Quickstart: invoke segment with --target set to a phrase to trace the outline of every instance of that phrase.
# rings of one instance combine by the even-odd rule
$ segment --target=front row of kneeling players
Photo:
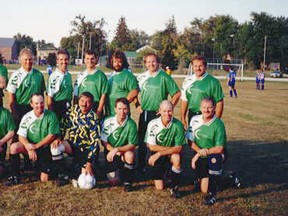
[[[40,180],[43,182],[47,181],[50,174],[57,172],[61,185],[68,181],[63,168],[63,151],[73,155],[73,174],[72,178],[77,179],[79,175],[79,186],[90,189],[93,184],[94,169],[97,165],[99,148],[101,141],[105,149],[104,153],[107,159],[108,173],[107,177],[111,179],[111,174],[120,169],[125,191],[131,191],[136,168],[134,151],[137,144],[137,125],[130,117],[129,103],[126,98],[116,99],[115,108],[116,115],[105,119],[101,133],[98,116],[92,109],[93,96],[89,92],[84,92],[79,97],[78,104],[71,107],[69,114],[64,118],[60,130],[55,113],[44,109],[44,100],[42,95],[33,95],[31,99],[31,106],[33,110],[29,112],[22,118],[18,132],[19,142],[12,144],[10,148],[11,168],[12,176],[8,178],[11,185],[20,183],[20,174],[19,170],[20,164],[20,153],[28,154],[30,159],[34,161],[40,173]],[[224,124],[215,114],[215,105],[212,99],[206,98],[201,103],[202,115],[197,115],[192,118],[186,134],[190,146],[196,153],[191,162],[200,184],[201,192],[210,194],[205,198],[205,204],[215,204],[216,198],[217,176],[221,174],[221,165],[225,158],[226,134]],[[181,154],[182,147],[185,143],[185,131],[181,122],[173,117],[173,107],[170,101],[166,100],[160,104],[160,116],[149,123],[146,134],[145,141],[151,153],[148,159],[148,164],[152,167],[151,171],[156,190],[163,190],[165,186],[163,178],[169,166],[172,181],[170,192],[175,197],[179,197],[179,185],[181,177]],[[85,186],[85,175],[92,184]],[[67,128],[68,139],[63,140]]]

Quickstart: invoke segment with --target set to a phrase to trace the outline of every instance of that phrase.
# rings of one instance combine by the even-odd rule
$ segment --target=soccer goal
[[[222,71],[228,66],[230,67],[237,72],[237,76],[239,77],[241,81],[243,81],[243,77],[244,69],[243,59],[234,59],[229,63],[224,63],[222,59],[207,59],[207,71],[213,74],[214,71]],[[192,65],[190,62],[188,70],[188,74],[191,75],[193,74],[193,70]]]

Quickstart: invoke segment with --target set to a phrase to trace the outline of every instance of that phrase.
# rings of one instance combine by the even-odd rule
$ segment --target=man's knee
[[[14,154],[23,153],[25,152],[25,148],[23,144],[19,142],[18,142],[11,144],[10,149],[10,154]]]
[[[129,164],[133,164],[135,160],[134,152],[132,151],[128,151],[124,153],[124,158],[125,162]]]
[[[180,168],[181,160],[180,154],[172,154],[170,160],[172,164],[172,166],[174,166],[176,168]]]

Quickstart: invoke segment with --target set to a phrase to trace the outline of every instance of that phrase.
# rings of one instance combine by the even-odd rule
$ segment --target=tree
[[[72,29],[70,32],[71,35],[76,37],[72,39],[74,39],[77,41],[75,44],[81,43],[80,44],[80,49],[85,51],[89,49],[93,50],[96,54],[101,55],[105,49],[106,39],[107,35],[103,28],[105,24],[105,20],[103,18],[99,20],[91,21],[86,21],[86,17],[81,15],[79,15],[75,17],[75,18],[71,23]],[[84,47],[82,47],[83,45],[83,40],[84,42]]]
[[[170,69],[175,70],[177,67],[179,59],[175,56],[175,53],[177,49],[177,42],[178,38],[176,25],[175,20],[173,15],[172,18],[168,20],[167,24],[166,22],[166,27],[163,31],[159,31],[154,34],[151,39],[152,40],[151,47],[158,51],[158,53],[161,58],[161,62],[163,66],[164,67],[169,65]]]
[[[68,51],[70,55],[70,60],[72,63],[72,64],[74,63],[76,58],[80,58],[78,51],[78,49],[80,53],[80,43],[82,43],[78,40],[78,36],[68,36],[70,37],[65,37],[61,38],[60,45],[61,49],[64,49]]]
[[[56,54],[54,53],[49,53],[47,59],[48,64],[54,67],[56,66]]]
[[[16,33],[18,34],[14,36],[15,41],[17,46],[17,53],[19,53],[23,48],[27,48],[31,49],[31,50],[34,54],[35,56],[36,52],[36,44],[33,40],[33,38],[24,34],[25,35],[21,35],[21,33]]]
[[[112,41],[110,47],[111,50],[119,49],[123,51],[128,51],[133,50],[132,41],[130,31],[127,26],[125,17],[121,16],[118,22],[118,24],[115,32],[115,36]]]

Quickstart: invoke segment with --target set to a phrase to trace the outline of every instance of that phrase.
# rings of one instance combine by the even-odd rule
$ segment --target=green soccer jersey
[[[73,87],[71,74],[67,71],[64,73],[56,69],[49,77],[47,91],[48,96],[52,97],[54,101],[72,101]]]
[[[6,84],[8,81],[8,72],[7,68],[3,65],[0,65],[0,76],[2,76],[6,78]]]
[[[78,97],[81,93],[85,92],[89,92],[93,95],[94,99],[94,102],[98,103],[99,102],[102,95],[107,93],[107,78],[105,74],[100,70],[96,70],[92,73],[88,73],[90,72],[85,71],[77,76],[74,86],[74,95]]]
[[[226,132],[224,124],[222,120],[215,116],[208,123],[204,123],[202,115],[195,115],[191,120],[187,131],[186,136],[189,140],[194,141],[199,148],[209,148],[207,149],[217,146],[221,146],[226,147]]]
[[[157,111],[159,109],[159,105],[162,101],[167,99],[169,94],[172,97],[175,93],[179,91],[179,89],[176,83],[171,76],[167,75],[164,71],[160,70],[154,74],[156,75],[151,76],[149,71],[146,72],[142,74],[137,77],[138,83],[140,89],[141,95],[141,106],[143,110],[153,111]]]
[[[116,116],[112,116],[114,117],[109,117],[104,120],[101,136],[101,140],[107,142],[114,147],[121,147],[129,144],[133,145],[137,145],[137,126],[135,122],[129,117],[127,117],[125,121],[121,126],[117,121]]]
[[[16,104],[21,105],[29,105],[30,103],[30,99],[33,94],[39,94],[44,95],[45,87],[45,83],[43,74],[39,71],[35,69],[33,69],[29,72],[25,71],[22,67],[20,69],[12,73],[7,86],[7,91],[11,93],[15,94],[15,96]]]
[[[11,114],[8,109],[4,108],[0,106],[0,139],[2,139],[7,133],[16,129],[16,127]]]
[[[220,101],[224,98],[224,94],[220,83],[219,80],[212,76],[207,73],[205,73],[201,78],[197,79],[195,75],[195,74],[186,78],[183,83],[181,93],[181,99],[188,102],[188,109],[189,109],[193,112],[200,112],[200,105],[203,98],[209,97],[214,100],[215,104],[216,103]]]
[[[108,96],[106,102],[107,116],[110,115],[115,115],[115,111],[114,108],[116,99],[123,97],[127,97],[127,96],[131,90],[139,88],[137,86],[137,81],[133,73],[129,72],[129,71],[125,69],[120,72],[114,72],[108,80],[108,89],[107,94]]]
[[[185,144],[185,137],[184,128],[182,124],[178,119],[174,118],[171,121],[167,127],[164,126],[162,122],[161,117],[159,117],[149,122],[146,133],[145,139],[145,143],[149,144],[150,145],[158,145],[168,147],[181,146]]]
[[[35,115],[33,110],[24,115],[20,123],[19,129],[17,133],[19,135],[28,139],[28,141],[35,144],[39,142],[44,139],[47,135],[52,134],[56,135],[60,133],[59,125],[58,120],[55,113],[53,111],[45,110],[44,111],[44,112],[39,118]]]

